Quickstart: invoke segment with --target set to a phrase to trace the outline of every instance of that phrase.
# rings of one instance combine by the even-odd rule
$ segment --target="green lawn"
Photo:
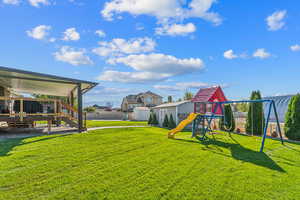
[[[99,121],[87,120],[87,126],[88,128],[99,127],[103,127],[120,126],[146,126],[148,125],[147,122],[141,121]],[[39,121],[36,123],[41,124],[46,124],[49,122],[45,121]],[[63,121],[62,123],[64,123]]]
[[[4,141],[0,142],[0,200],[14,199],[96,199],[130,200],[137,199],[145,200],[162,199],[179,200],[190,199],[194,200],[199,199],[240,199],[250,200],[263,199],[300,199],[300,145],[287,143],[284,147],[279,142],[268,139],[266,143],[265,153],[258,153],[260,142],[259,138],[236,135],[220,134],[216,135],[207,141],[201,142],[196,139],[190,139],[190,133],[186,132],[178,134],[178,139],[174,140],[166,138],[167,130],[151,127],[147,128],[131,128],[98,130],[83,134],[65,135],[55,135]]]
[[[148,125],[147,122],[141,121],[97,121],[87,120],[87,126],[88,128],[97,127],[103,127],[120,126],[146,126]]]

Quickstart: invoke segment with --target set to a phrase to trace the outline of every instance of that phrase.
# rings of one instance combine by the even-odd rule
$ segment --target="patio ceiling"
[[[83,94],[97,85],[97,83],[80,80],[50,75],[21,70],[10,68],[0,66],[0,85],[8,88],[12,91],[18,93],[42,94],[46,95],[61,96],[66,96],[70,95],[71,91],[75,89],[80,83]]]

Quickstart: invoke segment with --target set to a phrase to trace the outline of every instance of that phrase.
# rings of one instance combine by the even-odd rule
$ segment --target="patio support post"
[[[73,109],[74,107],[74,95],[73,90],[70,95],[70,102],[71,100],[70,104]],[[74,113],[71,109],[71,116],[74,117]]]
[[[78,131],[80,134],[83,130],[83,113],[82,98],[82,94],[81,85],[80,82],[77,86],[77,90],[78,106]]]

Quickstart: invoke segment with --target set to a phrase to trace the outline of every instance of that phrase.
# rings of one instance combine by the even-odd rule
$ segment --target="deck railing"
[[[74,107],[58,99],[47,99],[37,98],[15,97],[0,97],[0,100],[2,107],[0,111],[0,117],[18,118],[21,122],[27,117],[31,117],[32,119],[42,117],[56,120],[65,117],[69,118],[71,120],[78,122],[78,110]],[[87,119],[84,117],[83,115],[83,119]],[[86,123],[84,121],[84,126]]]

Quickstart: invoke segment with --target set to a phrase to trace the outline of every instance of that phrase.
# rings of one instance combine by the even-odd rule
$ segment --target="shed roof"
[[[76,88],[78,84],[81,84],[81,88],[83,93],[87,92],[89,90],[97,85],[98,83],[69,78],[51,75],[33,72],[11,68],[5,67],[0,66],[0,85],[6,87],[15,92],[22,93],[40,94],[58,96],[68,96],[72,90]]]
[[[175,107],[186,103],[191,102],[190,100],[186,100],[186,101],[175,102],[171,103],[167,103],[159,105],[155,107],[152,108],[154,109],[162,108],[171,107]]]

